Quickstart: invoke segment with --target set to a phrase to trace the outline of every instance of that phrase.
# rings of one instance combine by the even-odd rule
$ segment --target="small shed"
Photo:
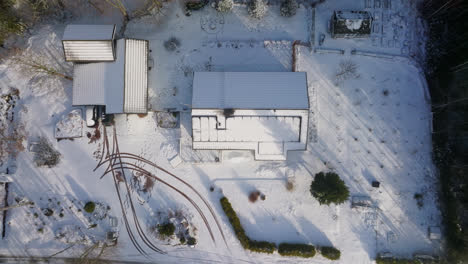
[[[332,16],[330,28],[332,37],[335,38],[365,38],[369,37],[371,33],[372,23],[372,17],[370,13],[366,11],[335,11]]]
[[[66,61],[75,62],[95,62],[114,61],[115,59],[114,39],[115,33],[115,25],[68,25],[65,29],[62,41]]]

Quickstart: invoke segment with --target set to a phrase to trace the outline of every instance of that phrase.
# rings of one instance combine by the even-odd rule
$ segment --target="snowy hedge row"
[[[391,258],[387,258],[379,257],[376,259],[376,263],[379,264],[415,264],[428,263],[426,264],[433,263],[438,263],[438,261],[434,261],[430,260],[425,261],[412,259],[405,259]]]
[[[283,256],[293,256],[307,258],[315,257],[316,251],[314,245],[294,243],[281,243],[278,248],[277,248],[275,243],[264,241],[251,240],[246,234],[235,211],[227,198],[224,197],[220,199],[221,206],[234,230],[235,233],[242,246],[246,249],[254,252],[271,253],[278,249],[278,253]],[[322,247],[321,252],[323,256],[329,259],[335,260],[340,258],[340,251],[332,247]]]
[[[337,249],[333,247],[321,247],[320,250],[321,253],[323,257],[324,257],[331,260],[337,260],[340,258],[341,252]]]
[[[252,240],[246,235],[244,230],[236,213],[233,209],[230,203],[226,197],[220,199],[221,205],[228,219],[231,224],[238,239],[243,247],[248,250],[256,252],[273,253],[276,249],[276,244],[265,241],[260,241]]]
[[[295,256],[307,258],[314,257],[316,252],[315,247],[312,245],[305,244],[289,243],[281,243],[278,248],[278,253],[283,256]]]

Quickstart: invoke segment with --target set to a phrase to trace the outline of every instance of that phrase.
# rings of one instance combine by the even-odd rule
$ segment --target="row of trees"
[[[103,13],[105,9],[111,8],[115,8],[122,14],[125,26],[130,19],[147,15],[154,15],[159,14],[163,6],[163,0],[146,0],[139,6],[134,9],[130,10],[126,7],[124,0],[0,0],[0,46],[3,46],[5,40],[12,35],[21,35],[29,28],[41,21],[61,20],[70,16],[76,15],[79,10],[83,10],[82,6],[88,6],[100,13]]]
[[[468,24],[468,1],[458,0],[428,0],[422,2],[420,8],[422,15],[427,21],[429,28],[429,40],[427,44],[427,56],[426,71],[431,94],[434,115],[433,124],[434,130],[433,137],[434,159],[439,171],[439,176],[441,188],[440,193],[440,198],[447,239],[447,255],[449,263],[461,263],[468,260],[468,217],[466,213],[468,209],[468,44],[468,35],[466,31]]]

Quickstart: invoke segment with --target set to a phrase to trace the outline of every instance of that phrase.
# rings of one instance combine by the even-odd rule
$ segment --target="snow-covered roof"
[[[193,87],[192,108],[201,109],[222,109],[226,108],[241,109],[309,109],[306,73],[302,72],[196,72],[194,75]]]
[[[80,63],[76,63],[74,67],[73,94],[73,105],[106,105],[106,113],[147,113],[147,107],[147,41],[141,40],[118,39],[116,46],[116,60],[112,62]]]
[[[233,114],[228,116],[224,115],[222,110],[216,109],[192,109],[192,125],[193,147],[195,149],[242,150],[253,150],[256,160],[285,160],[288,151],[293,150],[305,150],[307,142],[308,118],[308,110],[297,110],[293,109],[285,110],[235,110]]]
[[[127,39],[126,44],[125,67],[125,91],[124,112],[129,113],[147,113],[147,104],[148,84],[147,71],[148,67],[147,62],[148,46],[148,42],[144,40]]]
[[[86,62],[97,61],[112,61],[115,59],[114,52],[114,45],[113,41],[115,29],[115,25],[68,25],[65,30],[62,43],[63,43],[64,52],[66,61]]]
[[[117,41],[116,56],[117,54],[116,61],[110,62],[82,63],[75,63],[74,67],[73,90],[73,105],[105,105],[107,113],[120,113],[123,111],[124,79],[124,66],[125,40],[121,39]]]
[[[115,31],[115,25],[67,25],[64,32],[63,39],[65,41],[73,41],[73,40],[77,41],[90,40],[94,41],[103,40],[113,40]]]

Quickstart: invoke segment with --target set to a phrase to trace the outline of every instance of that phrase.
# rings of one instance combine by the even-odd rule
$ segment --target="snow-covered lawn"
[[[121,151],[136,154],[156,163],[187,181],[208,201],[219,220],[228,246],[224,244],[219,232],[215,232],[216,244],[212,242],[200,216],[184,198],[157,182],[151,192],[133,191],[138,218],[146,230],[154,224],[159,212],[182,210],[197,229],[198,244],[194,247],[169,245],[152,237],[152,241],[167,251],[167,255],[151,254],[160,263],[330,263],[320,255],[307,260],[246,252],[241,246],[219,204],[219,199],[224,195],[229,198],[250,238],[275,242],[294,242],[336,246],[342,253],[341,260],[334,263],[372,263],[377,253],[389,251],[398,256],[410,257],[414,252],[437,253],[440,245],[427,239],[427,228],[441,224],[436,199],[436,178],[431,158],[430,111],[422,77],[417,67],[405,59],[384,59],[349,54],[350,47],[365,45],[365,50],[398,54],[398,50],[385,50],[356,40],[326,40],[324,46],[347,49],[344,55],[313,53],[308,47],[298,46],[295,69],[307,72],[311,105],[311,122],[317,129],[312,129],[307,151],[290,152],[286,162],[254,162],[251,153],[234,151],[222,153],[221,163],[182,163],[175,169],[168,163],[179,151],[179,144],[187,134],[181,128],[160,128],[156,112],[150,112],[147,116],[127,115],[116,116],[115,123]],[[24,108],[17,118],[25,126],[29,143],[40,136],[46,137],[62,155],[58,166],[51,168],[36,168],[32,160],[32,153],[22,152],[16,159],[15,183],[10,184],[9,204],[15,204],[15,197],[25,197],[35,202],[34,206],[8,210],[6,238],[0,241],[0,253],[10,255],[49,256],[69,246],[60,235],[65,229],[70,241],[79,241],[88,246],[97,241],[102,241],[109,227],[108,219],[98,220],[78,209],[91,200],[110,207],[108,215],[119,217],[119,236],[118,247],[106,254],[105,258],[146,261],[131,244],[123,224],[120,206],[110,175],[100,179],[104,169],[93,171],[102,153],[102,136],[94,142],[85,136],[71,140],[55,141],[54,126],[71,112],[71,82],[58,79],[24,75],[12,61],[5,61],[0,66],[0,86],[4,94],[10,86],[20,90],[19,104]],[[232,14],[221,16],[209,6],[187,18],[177,3],[170,3],[166,11],[167,19],[159,24],[149,24],[145,19],[132,21],[127,28],[127,37],[149,39],[154,66],[150,72],[150,102],[152,110],[174,109],[185,111],[180,117],[181,127],[190,127],[190,118],[183,118],[190,109],[192,72],[196,70],[210,71],[290,71],[292,67],[292,44],[296,39],[306,43],[309,39],[311,9],[301,7],[293,18],[279,17],[279,6],[272,6],[265,20],[255,21],[246,17],[245,6],[236,5]],[[337,206],[321,206],[310,194],[309,188],[315,172],[334,169],[349,186],[351,195],[369,196],[376,206],[364,210],[352,209],[350,202]],[[64,64],[59,43],[64,26],[46,26],[36,30],[27,45],[33,52],[45,48],[55,65]],[[330,10],[339,5],[336,1],[327,1],[316,9],[316,38],[326,22]],[[336,79],[340,63],[346,61],[356,66],[356,72],[347,79]],[[193,192],[161,172],[146,168],[184,191],[199,203]],[[180,46],[174,53],[164,49],[164,42],[174,36],[180,40]],[[267,198],[253,203],[248,202],[249,192],[259,190]],[[78,245],[57,256],[79,256],[85,248]],[[344,7],[362,9],[363,1],[346,1]],[[423,206],[419,208],[413,196],[417,193],[423,194]],[[405,5],[393,0],[393,12],[401,12]],[[287,175],[295,183],[292,192],[286,189]],[[95,129],[83,126],[83,135],[96,134]],[[53,218],[43,214],[43,208],[55,209]],[[381,183],[378,189],[370,185],[375,179]],[[89,228],[96,221],[97,228]],[[57,215],[63,210],[64,217]]]

